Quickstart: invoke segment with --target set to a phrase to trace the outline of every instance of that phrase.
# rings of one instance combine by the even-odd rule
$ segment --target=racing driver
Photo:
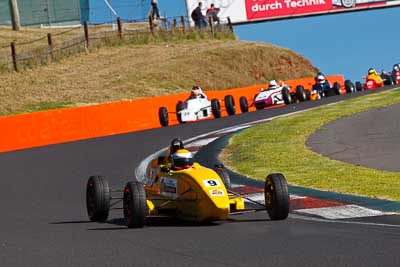
[[[201,88],[202,87],[197,86],[193,86],[193,88],[191,90],[190,99],[203,98],[207,99],[207,97],[203,92]]]
[[[188,169],[192,167],[193,165],[193,157],[191,152],[186,149],[179,149],[171,155],[171,164],[172,168],[174,171],[179,170]]]
[[[368,73],[366,80],[374,80],[377,86],[378,87],[382,87],[383,85],[383,81],[381,77],[374,68],[369,68]]]
[[[318,73],[316,77],[315,78],[315,83],[312,88],[312,90],[316,90],[319,94],[323,93],[325,90],[329,90],[331,87],[330,82],[326,80],[325,76],[321,73]]]

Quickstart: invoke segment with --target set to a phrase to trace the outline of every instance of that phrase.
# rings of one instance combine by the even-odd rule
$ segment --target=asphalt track
[[[122,185],[133,175],[135,168],[144,157],[166,146],[172,138],[177,137],[184,139],[223,128],[304,109],[364,94],[359,93],[266,110],[214,120],[88,140],[0,154],[0,168],[2,172],[0,183],[2,190],[0,205],[2,216],[0,223],[0,266],[192,266],[383,266],[400,266],[400,227],[318,220],[291,215],[286,221],[271,222],[265,212],[242,215],[225,222],[206,225],[194,225],[172,220],[153,221],[143,229],[127,229],[123,224],[121,210],[112,212],[109,221],[105,223],[90,223],[87,218],[85,206],[85,184],[89,175],[98,174],[105,175],[113,186]]]
[[[400,168],[399,160],[400,156],[400,104],[372,110],[371,110],[347,117],[339,119],[325,125],[321,130],[317,131],[308,139],[307,144],[310,148],[317,152],[330,158],[380,170],[399,172]]]

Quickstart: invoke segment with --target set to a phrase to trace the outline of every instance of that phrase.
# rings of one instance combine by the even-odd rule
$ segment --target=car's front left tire
[[[294,102],[288,88],[284,87],[282,90],[282,97],[284,101],[285,104],[288,105],[293,103]]]

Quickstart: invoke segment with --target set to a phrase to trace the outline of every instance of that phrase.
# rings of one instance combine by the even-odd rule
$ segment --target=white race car
[[[221,118],[221,110],[220,101],[217,99],[213,99],[210,101],[206,98],[196,97],[198,98],[190,98],[183,102],[179,101],[176,105],[176,112],[177,119],[180,123],[191,122],[200,120],[211,117],[212,115],[216,118]],[[224,99],[225,107],[228,115],[233,115],[236,113],[236,109],[233,97],[231,95],[227,95]],[[169,113],[166,107],[160,107],[158,112],[160,124],[163,126],[169,126]]]
[[[282,92],[283,88],[287,88],[287,86],[279,86],[278,88],[274,89],[261,89],[259,94],[255,95],[254,100],[251,106],[255,106],[257,110],[265,108],[271,106],[275,105],[284,104],[285,103],[283,99]],[[242,112],[247,112],[248,110],[248,105],[247,98],[243,96],[240,99],[240,107]]]

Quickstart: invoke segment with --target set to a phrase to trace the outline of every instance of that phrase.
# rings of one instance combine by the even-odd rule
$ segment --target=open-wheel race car
[[[183,123],[196,121],[212,117],[217,118],[221,118],[221,101],[217,99],[213,99],[210,101],[206,98],[197,97],[195,98],[190,98],[184,101],[177,101],[175,112],[169,112],[166,107],[159,107],[158,113],[159,119],[161,126],[169,126],[169,113],[175,113],[179,123]],[[229,115],[234,115],[236,112],[236,108],[235,104],[234,99],[231,95],[226,95],[223,100],[225,109]]]
[[[345,93],[352,93],[356,91],[355,85],[349,80],[344,81],[344,87],[343,90],[339,82],[335,82],[331,85],[326,79],[324,75],[318,74],[315,78],[315,84],[307,84],[312,88],[307,88],[303,85],[298,85],[293,88],[287,88],[282,90],[282,96],[285,104],[292,104],[297,102],[314,101],[326,97],[344,94]]]
[[[147,219],[160,216],[175,217],[184,220],[200,223],[226,220],[230,214],[239,214],[249,210],[257,211],[262,210],[267,211],[271,220],[283,220],[287,218],[289,211],[289,197],[287,183],[285,177],[280,173],[271,174],[266,177],[264,193],[265,197],[265,205],[232,191],[228,172],[220,165],[216,166],[214,170],[193,162],[191,155],[184,147],[182,142],[178,139],[174,139],[167,154],[153,160],[148,167],[148,174],[144,182],[134,181],[127,182],[123,190],[110,190],[108,183],[103,176],[92,176],[88,179],[86,187],[86,201],[88,216],[91,221],[106,221],[109,215],[110,208],[122,201],[123,216],[126,220],[127,226],[131,228],[140,228],[145,226]],[[245,199],[261,207],[260,209],[245,209]],[[121,193],[116,198],[110,195],[116,193]]]
[[[290,87],[284,84],[278,85],[275,80],[270,80],[269,84],[267,89],[261,88],[259,93],[255,95],[253,101],[250,106],[254,106],[257,110],[266,108],[272,106],[277,105],[284,104],[282,94],[282,90],[287,89],[288,91]],[[249,107],[247,99],[245,96],[241,96],[239,100],[242,113],[247,112]]]
[[[384,71],[383,70],[381,74],[378,74],[374,68],[370,68],[368,71],[368,75],[362,78],[365,80],[365,83],[363,84],[359,81],[356,82],[356,87],[357,91],[368,90],[372,90],[383,87],[385,85],[390,85],[394,84],[394,82],[392,76]]]

